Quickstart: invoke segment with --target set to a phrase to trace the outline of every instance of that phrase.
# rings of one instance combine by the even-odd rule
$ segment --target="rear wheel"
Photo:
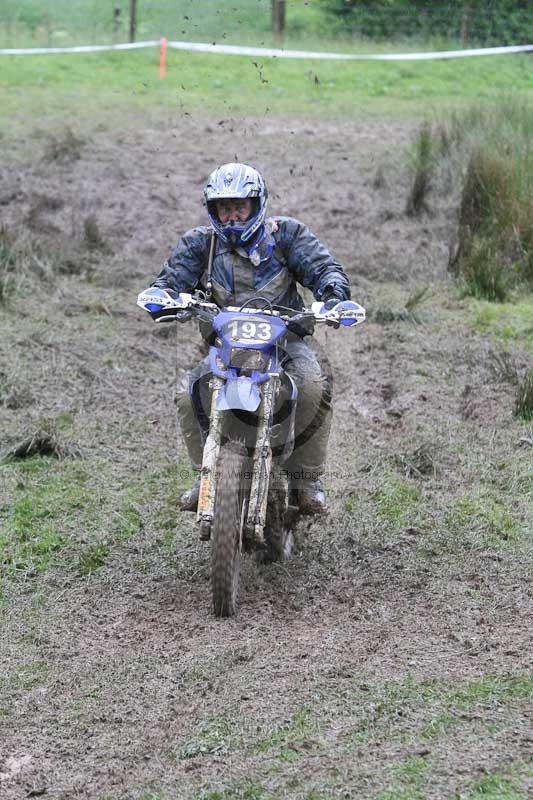
[[[214,517],[211,531],[212,545],[212,568],[211,573],[214,615],[218,617],[231,617],[236,613],[237,599],[239,584],[242,531],[245,497],[245,479],[246,449],[241,442],[228,441],[221,448],[218,466],[219,474],[214,507]]]
[[[293,542],[292,527],[287,517],[288,503],[288,484],[286,476],[276,463],[272,464],[269,486],[267,513],[264,532],[266,547],[262,560],[266,562],[277,561],[286,561],[292,553]]]

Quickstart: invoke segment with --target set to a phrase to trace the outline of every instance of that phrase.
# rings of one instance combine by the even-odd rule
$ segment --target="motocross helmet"
[[[234,247],[243,247],[247,249],[263,237],[268,193],[265,183],[260,173],[252,167],[241,163],[229,163],[221,166],[212,172],[208,179],[204,194],[210,221],[213,228],[222,240]],[[247,199],[252,199],[252,211],[249,219],[244,222],[229,221],[225,223],[221,223],[218,217],[216,206],[216,200]]]

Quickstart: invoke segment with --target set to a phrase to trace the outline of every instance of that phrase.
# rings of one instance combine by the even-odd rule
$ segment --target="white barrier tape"
[[[382,60],[386,61],[401,60],[416,60],[446,58],[452,58],[481,55],[494,55],[529,51],[533,51],[533,45],[511,46],[451,51],[444,51],[396,54],[354,54],[304,51],[211,44],[168,41],[167,46],[175,49],[204,52],[221,53],[232,55],[244,55],[289,58],[352,60]]]
[[[275,49],[274,48],[247,47],[176,41],[167,41],[167,47],[179,50],[234,55],[302,59],[359,60],[401,61],[416,60],[445,59],[475,56],[507,54],[533,51],[533,44],[516,46],[508,46],[461,50],[392,54],[356,54]],[[160,46],[159,40],[123,44],[42,48],[30,48],[0,49],[0,55],[19,55],[81,53],[128,50]]]
[[[64,47],[39,48],[0,49],[0,55],[17,55],[50,54],[75,53],[101,52],[103,51],[122,50],[139,49],[149,47],[155,47],[161,45],[158,39],[153,41],[149,41],[119,44],[115,45],[95,45]]]

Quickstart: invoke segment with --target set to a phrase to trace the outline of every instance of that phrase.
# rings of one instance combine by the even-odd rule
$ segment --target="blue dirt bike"
[[[280,360],[284,339],[290,331],[307,323],[354,327],[365,320],[365,310],[355,302],[343,301],[326,311],[322,302],[316,302],[300,312],[273,306],[264,298],[254,297],[245,306],[221,308],[205,300],[201,293],[194,295],[184,293],[172,296],[164,290],[152,287],[139,295],[137,304],[163,322],[196,318],[211,327],[214,344],[209,348],[210,390],[209,430],[204,444],[197,518],[201,539],[212,540],[211,576],[213,607],[216,616],[229,617],[235,614],[238,594],[241,553],[245,550],[258,550],[264,560],[286,559],[290,556],[297,509],[289,504],[288,480],[282,469],[294,446],[294,422],[297,411],[297,389],[291,377],[282,368]]]

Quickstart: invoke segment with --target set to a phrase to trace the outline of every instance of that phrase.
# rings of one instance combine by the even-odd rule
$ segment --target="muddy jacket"
[[[233,250],[223,241],[217,237],[212,267],[212,299],[218,306],[239,305],[255,295],[261,295],[275,304],[298,310],[305,306],[297,290],[297,282],[311,290],[316,300],[326,299],[332,293],[345,300],[350,297],[349,281],[342,267],[304,224],[293,218],[280,216],[266,221],[266,236],[257,249],[261,262],[255,267],[244,250]],[[209,227],[197,227],[187,232],[181,239],[153,285],[162,288],[169,288],[179,292],[205,288],[211,233]]]

